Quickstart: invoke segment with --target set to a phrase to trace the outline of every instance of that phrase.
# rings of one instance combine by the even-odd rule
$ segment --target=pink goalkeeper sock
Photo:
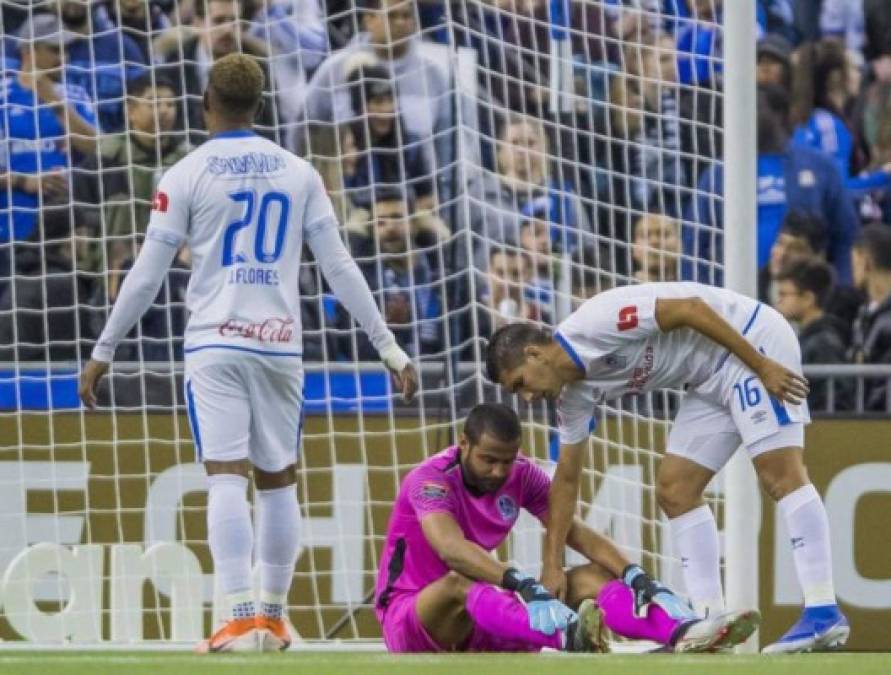
[[[598,602],[604,616],[604,622],[616,634],[633,639],[646,639],[667,645],[680,622],[672,618],[659,606],[651,603],[645,618],[634,617],[632,590],[619,580],[614,580],[607,583],[601,590],[598,596]]]
[[[562,643],[562,635],[559,631],[550,636],[532,629],[529,624],[529,616],[522,602],[512,593],[508,593],[488,584],[475,582],[469,590],[466,603],[466,608],[477,628],[488,634],[486,643],[500,643],[487,645],[498,649],[486,649],[493,651],[529,651],[546,647],[560,650]]]

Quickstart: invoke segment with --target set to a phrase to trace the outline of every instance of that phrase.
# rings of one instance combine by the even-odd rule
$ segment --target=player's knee
[[[780,451],[759,456],[755,462],[756,469],[763,488],[774,501],[778,501],[794,491],[810,482],[806,467],[800,457],[800,452]]]
[[[656,491],[657,500],[660,507],[669,518],[677,517],[699,505],[702,496],[694,488],[683,481],[670,477],[664,477],[660,476],[657,480]]]
[[[790,470],[778,472],[762,472],[759,476],[762,485],[765,491],[774,501],[779,501],[789,494],[793,492],[809,482],[806,470],[802,467],[802,471],[794,470]]]
[[[296,483],[296,465],[291,465],[280,471],[272,472],[268,472],[255,467],[253,471],[255,487],[259,490],[272,490],[287,487]]]
[[[227,474],[232,474],[242,476],[247,478],[250,471],[250,462],[246,460],[222,461],[210,460],[205,460],[204,463],[205,470],[208,476]]]
[[[450,571],[444,579],[447,591],[450,597],[454,599],[456,603],[463,607],[471,587],[473,581],[467,577],[457,572]]]

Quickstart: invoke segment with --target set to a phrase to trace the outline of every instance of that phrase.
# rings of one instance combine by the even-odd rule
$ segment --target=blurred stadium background
[[[182,397],[182,333],[190,253],[183,249],[152,309],[119,351],[98,414],[85,415],[75,395],[78,366],[89,352],[140,244],[162,171],[204,140],[201,94],[212,60],[237,50],[258,56],[269,79],[258,131],[315,163],[342,219],[343,235],[401,343],[422,364],[422,396],[410,408],[397,403],[367,341],[330,294],[309,256],[301,264],[308,414],[300,489],[305,539],[290,598],[289,617],[305,640],[373,641],[380,635],[368,601],[386,520],[400,477],[416,462],[448,445],[470,404],[501,396],[482,375],[478,357],[485,337],[505,322],[522,319],[555,323],[587,297],[613,286],[644,281],[690,279],[747,288],[799,325],[816,420],[808,432],[808,465],[831,515],[838,596],[854,626],[849,648],[876,651],[890,648],[891,595],[885,515],[891,505],[891,419],[891,3],[879,0],[35,0],[2,0],[0,122],[0,638],[10,641],[115,645],[188,643],[204,636],[220,612],[205,538],[203,469],[195,463]],[[582,515],[683,591],[653,495],[653,471],[680,392],[667,392],[603,406],[605,423],[592,439],[582,501]],[[762,641],[773,639],[796,618],[800,599],[783,531],[742,474],[747,501],[727,502],[722,479],[709,492],[720,517],[736,508],[735,553],[727,559],[728,581],[765,614]],[[547,466],[555,459],[550,410],[523,406],[527,452]],[[529,520],[500,553],[535,571],[540,553],[540,530]],[[737,36],[729,18],[739,11],[756,15],[734,56],[724,52]],[[724,237],[725,196],[741,183],[752,192],[727,206],[728,236]],[[730,94],[740,106],[723,119]]]

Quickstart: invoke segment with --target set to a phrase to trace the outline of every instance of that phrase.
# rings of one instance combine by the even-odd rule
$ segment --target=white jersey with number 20
[[[156,194],[147,237],[173,244],[189,243],[192,260],[192,273],[186,301],[190,314],[185,336],[186,353],[210,347],[223,347],[298,355],[302,352],[299,282],[301,254],[304,241],[325,228],[337,228],[337,221],[320,177],[310,164],[249,130],[220,133],[177,163],[163,176]]]

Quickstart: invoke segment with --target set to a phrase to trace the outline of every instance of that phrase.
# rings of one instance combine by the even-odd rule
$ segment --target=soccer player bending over
[[[302,246],[308,243],[334,293],[365,330],[407,400],[417,389],[416,372],[383,320],[362,275],[341,242],[334,212],[319,175],[308,163],[251,131],[264,88],[264,73],[252,58],[234,53],[216,61],[210,71],[203,102],[210,139],[168,170],[159,183],[143,248],[121,288],[120,295],[81,378],[80,395],[86,406],[95,407],[95,385],[107,370],[117,345],[151,304],[178,249],[186,243],[191,251],[193,269],[186,300],[190,314],[185,336],[185,395],[198,461],[203,461],[208,477],[208,537],[215,573],[231,608],[231,618],[200,647],[209,651],[286,649],[290,640],[283,614],[298,552],[299,512],[294,483],[302,426],[303,382],[299,279]],[[251,470],[256,488],[257,559],[260,572],[260,607],[255,608],[251,576],[254,533],[246,491]]]
[[[659,467],[656,481],[658,502],[669,519],[674,548],[685,562],[683,570],[687,591],[698,611],[723,611],[718,532],[714,516],[701,497],[706,485],[743,444],[766,491],[777,503],[790,535],[794,560],[806,607],[799,621],[765,652],[798,652],[844,645],[851,629],[837,605],[833,584],[828,519],[822,500],[809,479],[803,460],[804,425],[809,422],[806,381],[802,375],[799,343],[791,327],[775,309],[729,290],[693,283],[644,283],[611,290],[589,299],[552,333],[527,324],[510,324],[494,333],[486,355],[489,378],[530,402],[543,398],[556,400],[561,447],[550,495],[550,516],[545,543],[542,583],[561,598],[568,584],[560,563],[578,493],[579,477],[595,405],[607,399],[659,389],[685,387],[687,391],[670,432],[666,454]]]
[[[391,517],[376,586],[376,612],[388,650],[396,652],[476,651],[501,652],[527,652],[550,648],[569,651],[603,651],[602,623],[624,637],[652,640],[678,652],[704,651],[732,646],[746,640],[758,624],[758,612],[723,613],[700,621],[680,599],[627,560],[610,541],[568,514],[567,543],[591,562],[568,571],[564,604],[533,578],[491,556],[515,525],[521,508],[547,524],[549,477],[520,453],[521,425],[515,411],[501,404],[481,404],[470,410],[459,444],[431,457],[412,470],[402,482]]]

